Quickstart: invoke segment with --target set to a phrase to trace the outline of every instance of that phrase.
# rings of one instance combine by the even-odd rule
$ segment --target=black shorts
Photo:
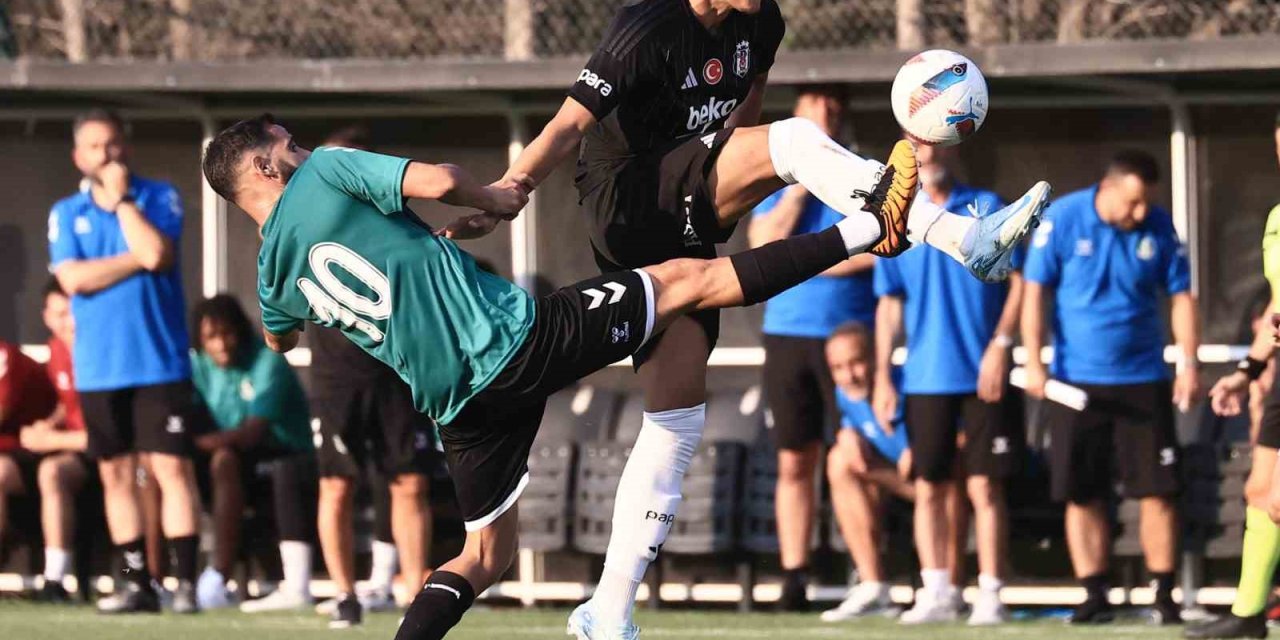
[[[367,464],[389,477],[405,474],[430,474],[435,453],[432,420],[415,409],[410,387],[388,370],[382,377],[359,384],[316,378],[311,386],[310,407],[320,476],[358,479]]]
[[[646,273],[631,271],[602,276],[561,289],[538,300],[533,325],[523,345],[494,381],[469,401],[450,423],[439,428],[466,530],[475,532],[489,525],[513,505],[528,482],[528,456],[540,424],[547,397],[583,377],[634,353],[651,335],[654,321],[653,285]]]
[[[1052,495],[1054,500],[1080,503],[1110,497],[1118,474],[1124,497],[1137,498],[1176,495],[1180,489],[1178,445],[1176,435],[1170,381],[1159,382],[1125,385],[1077,385],[1089,395],[1088,407],[1082,413],[1050,401],[1043,404],[1051,439],[1049,450]]]
[[[957,458],[957,435],[964,430],[964,470],[967,475],[1003,480],[1018,472],[1026,444],[1023,421],[1019,419],[1016,400],[1007,393],[1001,402],[989,403],[980,400],[976,394],[910,394],[905,397],[905,417],[915,476],[931,482],[947,481],[954,477],[954,462]]]
[[[613,273],[657,264],[676,258],[716,258],[715,244],[727,242],[736,226],[721,228],[707,181],[710,170],[733,129],[724,129],[708,136],[697,136],[674,142],[669,146],[626,160],[602,182],[579,175],[580,203],[591,221],[591,240],[597,263],[602,273]],[[689,317],[698,322],[707,335],[709,347],[714,348],[719,336],[719,310],[693,312]],[[634,357],[637,367],[648,358],[652,347],[637,352]],[[588,192],[582,192],[582,185],[589,180],[593,185]]]
[[[97,460],[107,459],[133,452],[153,452],[188,457],[194,454],[194,438],[215,428],[209,412],[189,380],[106,391],[84,391],[80,396],[88,434],[87,456]]]
[[[1256,445],[1272,449],[1280,449],[1280,384],[1273,383],[1264,404],[1264,410]]]
[[[825,339],[767,335],[763,339],[766,357],[763,369],[763,386],[772,420],[769,431],[777,449],[794,450],[827,440],[837,419],[834,384],[825,357]]]

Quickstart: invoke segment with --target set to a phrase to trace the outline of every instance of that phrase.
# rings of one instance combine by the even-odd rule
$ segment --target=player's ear
[[[251,159],[251,163],[255,173],[256,173],[267,179],[272,180],[276,179],[279,175],[278,171],[271,162],[269,156],[255,154]]]

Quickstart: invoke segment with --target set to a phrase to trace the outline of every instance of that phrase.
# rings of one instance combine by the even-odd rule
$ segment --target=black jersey
[[[744,101],[756,76],[770,71],[785,28],[776,0],[763,0],[757,14],[734,12],[713,31],[706,29],[693,13],[688,0],[631,0],[619,11],[599,46],[568,93],[591,112],[599,122],[587,132],[580,160],[580,179],[600,172],[607,173],[625,159],[657,149],[667,148],[674,140],[721,130],[731,113]],[[589,191],[592,183],[579,185]]]

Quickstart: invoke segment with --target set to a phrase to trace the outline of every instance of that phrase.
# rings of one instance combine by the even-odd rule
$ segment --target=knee
[[[226,447],[215,450],[210,459],[210,472],[214,479],[220,481],[225,481],[239,478],[240,466],[238,455],[233,449]]]
[[[192,469],[192,464],[189,459],[167,454],[151,454],[150,459],[150,469],[157,483],[163,487],[172,487],[186,482],[190,476]]]
[[[1260,474],[1251,473],[1248,477],[1244,489],[1244,493],[1246,501],[1249,506],[1266,510],[1269,509],[1270,482],[1268,478],[1259,477]]]
[[[1002,499],[1002,486],[997,482],[986,476],[971,476],[967,481],[967,492],[975,510],[988,509],[997,506]]]
[[[99,461],[99,472],[105,491],[132,490],[137,480],[137,468],[132,458],[128,456],[121,456]]]
[[[390,482],[389,487],[392,498],[398,500],[419,500],[425,498],[429,491],[429,483],[427,477],[421,474],[402,474],[397,476]]]
[[[40,491],[43,496],[58,496],[64,492],[67,484],[67,475],[62,458],[50,457],[42,461],[38,469],[38,483]]]
[[[800,452],[783,450],[778,453],[778,481],[786,483],[801,483],[811,481],[815,470],[814,461]]]
[[[352,480],[340,477],[326,477],[320,479],[319,499],[320,503],[329,506],[338,506],[346,504],[352,498]]]

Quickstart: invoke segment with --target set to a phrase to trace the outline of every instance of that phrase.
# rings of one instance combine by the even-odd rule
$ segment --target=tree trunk
[[[922,9],[922,0],[897,0],[897,45],[900,50],[919,50],[924,48],[926,43],[925,39],[924,16]]]
[[[192,59],[193,50],[191,25],[190,21],[191,13],[191,0],[169,0],[171,11],[171,15],[168,21],[168,26],[172,59],[182,61]]]
[[[534,44],[533,31],[534,13],[531,0],[505,0],[504,56],[508,60],[528,60],[534,57]]]
[[[1059,18],[1057,39],[1058,43],[1068,43],[1079,42],[1085,39],[1085,31],[1086,17],[1088,12],[1089,0],[1062,0]]]
[[[86,15],[84,0],[60,0],[62,12],[62,26],[65,45],[65,50],[68,61],[75,63],[87,61],[86,32]]]
[[[1000,43],[1004,39],[1001,32],[1000,15],[997,0],[965,0],[965,16],[968,35],[968,43],[973,46],[985,46]]]

